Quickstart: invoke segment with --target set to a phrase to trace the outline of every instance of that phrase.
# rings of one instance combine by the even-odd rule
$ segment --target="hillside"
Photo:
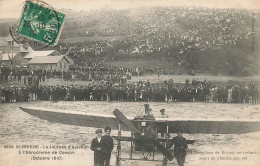
[[[259,11],[254,11],[230,9],[185,8],[179,7],[155,7],[153,8],[141,8],[118,10],[109,9],[103,10],[95,10],[88,12],[84,11],[62,10],[67,15],[60,39],[60,44],[63,48],[68,50],[68,46],[76,48],[69,54],[79,62],[84,62],[88,56],[110,57],[114,61],[118,61],[140,58],[155,60],[161,59],[162,57],[172,64],[173,68],[179,68],[187,70],[196,70],[203,73],[219,73],[231,75],[249,75],[256,74],[259,69],[259,43],[260,35],[259,24],[260,16]],[[0,36],[5,36],[8,25],[12,24],[14,20],[6,21],[3,24],[0,19],[0,26],[2,30]],[[254,49],[252,52],[252,45],[254,45]]]

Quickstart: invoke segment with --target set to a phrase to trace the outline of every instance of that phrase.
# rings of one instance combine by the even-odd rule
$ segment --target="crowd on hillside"
[[[231,86],[223,85],[225,86],[214,85],[209,82],[202,82],[194,80],[191,83],[187,80],[185,84],[174,83],[173,80],[165,80],[165,82],[160,84],[152,84],[148,81],[133,82],[132,84],[117,85],[113,85],[109,81],[103,84],[95,85],[90,84],[85,86],[69,85],[45,86],[34,86],[18,87],[14,86],[8,87],[1,87],[1,102],[27,102],[32,100],[57,101],[61,100],[74,101],[136,101],[159,102],[210,102],[233,103],[260,103],[260,87],[253,83],[252,82],[246,86],[233,85]]]
[[[162,58],[166,61],[171,63],[171,67],[165,67],[164,72],[170,74],[178,72],[174,68],[185,68],[188,72],[199,69],[206,70],[212,74],[219,73],[234,75],[248,76],[255,72],[255,67],[250,67],[249,63],[241,63],[244,61],[242,57],[248,55],[236,50],[241,48],[241,45],[246,46],[245,50],[250,49],[246,44],[251,40],[252,32],[251,22],[253,18],[252,11],[237,9],[217,9],[195,8],[170,7],[166,8],[151,8],[140,11],[136,9],[123,10],[113,11],[115,10],[96,11],[86,14],[81,18],[83,23],[77,25],[79,29],[83,29],[76,36],[82,37],[82,40],[69,41],[64,43],[59,43],[58,50],[63,53],[68,53],[68,56],[75,60],[76,64],[86,66],[91,58],[101,57],[108,61],[112,61],[131,58],[146,58],[153,57]],[[209,57],[214,55],[224,59],[214,60],[208,63],[201,63],[202,57]],[[97,37],[101,37],[96,40],[84,40],[84,37]],[[100,31],[94,26],[99,26],[102,19],[102,31]],[[74,24],[68,24],[67,29],[73,29]],[[255,36],[259,35],[257,30],[255,30]],[[85,18],[91,18],[85,23]],[[228,47],[231,51],[225,51]],[[239,59],[235,62],[233,59]],[[235,50],[233,54],[231,50]]]
[[[128,36],[111,40],[93,41],[84,42],[84,44],[60,44],[60,51],[68,50],[71,49],[71,56],[76,58],[82,55],[106,55],[115,56],[119,54],[122,56],[125,54],[128,56],[134,56],[138,54],[145,55],[153,55],[170,56],[186,54],[193,51],[201,51],[207,48],[225,46],[235,45],[250,38],[251,32],[252,13],[248,10],[228,9],[185,8],[178,7],[171,7],[167,8],[157,8],[143,9],[141,12],[136,9],[117,11],[97,11],[96,15],[91,13],[93,22],[97,21],[97,26],[100,18],[103,14],[102,23],[107,24],[101,32],[93,29],[92,35],[109,36]],[[86,34],[82,34],[81,36],[89,36],[91,32],[87,31]],[[87,24],[92,28],[93,24]],[[121,25],[115,27],[110,25]]]

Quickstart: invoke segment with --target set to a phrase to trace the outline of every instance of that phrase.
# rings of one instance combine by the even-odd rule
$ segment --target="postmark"
[[[34,48],[34,49],[38,49],[56,45],[60,36],[65,17],[65,14],[55,10],[48,4],[42,1],[35,1],[35,2],[27,0],[25,3],[22,14],[17,26],[11,26],[10,31],[11,35],[15,41],[19,44],[27,44]]]

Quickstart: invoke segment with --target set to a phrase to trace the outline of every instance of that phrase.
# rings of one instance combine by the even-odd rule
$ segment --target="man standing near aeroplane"
[[[174,155],[176,159],[179,166],[184,166],[185,159],[186,155],[186,149],[188,148],[187,144],[187,140],[182,136],[183,132],[182,130],[178,130],[177,132],[177,136],[173,138],[169,144],[169,148],[171,148],[174,144]]]
[[[93,152],[94,150],[94,166],[104,166],[104,156],[102,150],[102,143],[101,138],[102,140],[101,136],[102,138],[102,129],[97,129],[96,132],[97,137],[93,139],[91,143],[91,147],[90,147]]]
[[[105,136],[102,137],[102,151],[104,156],[104,160],[105,166],[109,166],[110,163],[111,153],[114,147],[113,139],[110,135],[111,131],[111,128],[110,127],[106,127],[104,130],[105,132]]]

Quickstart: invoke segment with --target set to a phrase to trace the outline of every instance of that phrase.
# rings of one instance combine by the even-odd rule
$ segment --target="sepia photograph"
[[[0,0],[0,166],[163,166],[260,166],[260,0],[252,0],[113,0]]]

